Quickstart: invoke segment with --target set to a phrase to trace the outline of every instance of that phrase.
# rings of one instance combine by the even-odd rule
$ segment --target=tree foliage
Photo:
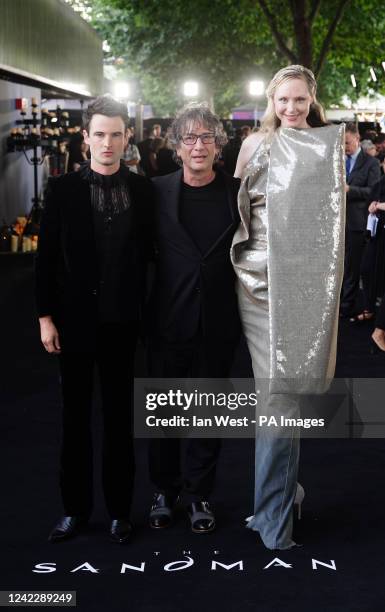
[[[261,78],[268,81],[277,69],[290,63],[301,63],[315,70],[319,83],[319,97],[324,104],[337,103],[344,94],[352,99],[373,90],[385,93],[385,74],[381,66],[383,42],[385,38],[385,14],[380,10],[378,0],[238,0],[195,0],[193,4],[178,0],[80,0],[91,7],[91,23],[109,44],[111,49],[105,60],[114,65],[128,78],[137,79],[143,101],[152,103],[158,113],[171,113],[182,103],[181,84],[187,79],[195,79],[204,85],[203,98],[214,97],[216,110],[224,115],[234,106],[248,102],[247,83],[250,78]],[[376,84],[370,81],[369,66],[374,66],[379,78]],[[354,72],[358,87],[354,90],[349,77]]]

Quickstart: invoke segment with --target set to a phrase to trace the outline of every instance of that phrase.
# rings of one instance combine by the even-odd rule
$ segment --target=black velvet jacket
[[[98,315],[98,296],[100,292],[100,283],[95,238],[94,217],[91,202],[89,181],[79,172],[73,172],[68,174],[50,179],[46,196],[40,231],[38,252],[36,262],[36,298],[39,317],[51,315],[55,323],[67,338],[75,338],[77,333],[92,332]],[[125,219],[129,226],[127,244],[120,262],[122,283],[119,289],[119,298],[128,320],[139,321],[144,298],[145,278],[148,258],[152,251],[152,208],[153,190],[150,180],[132,173],[122,165],[120,170],[127,185],[130,197],[129,219]]]
[[[199,328],[206,339],[234,342],[238,339],[240,332],[240,324],[235,287],[235,276],[230,259],[230,248],[233,236],[240,222],[237,203],[237,196],[240,180],[223,173],[226,191],[226,197],[223,204],[227,219],[229,210],[231,220],[229,224],[213,243],[206,253],[202,255],[179,219],[179,204],[182,181],[182,170],[168,175],[152,179],[155,189],[155,241],[157,252],[156,273],[149,303],[148,326],[151,334],[170,342],[182,342],[191,339]]]

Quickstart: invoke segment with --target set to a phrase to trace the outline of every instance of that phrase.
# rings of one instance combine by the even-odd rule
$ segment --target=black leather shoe
[[[48,540],[52,542],[57,542],[66,540],[71,538],[75,536],[86,526],[88,521],[86,518],[77,516],[63,516],[60,520],[56,525],[49,535]]]
[[[191,523],[191,528],[194,533],[208,533],[214,530],[216,526],[215,517],[207,501],[201,501],[190,504],[187,508],[187,510]]]
[[[175,505],[176,499],[173,497],[167,496],[160,493],[155,493],[152,504],[150,514],[150,526],[155,529],[160,529],[168,527],[172,523],[173,517],[173,506]]]
[[[120,544],[127,544],[131,540],[132,534],[132,526],[129,519],[114,519],[111,523],[110,535],[113,542]]]

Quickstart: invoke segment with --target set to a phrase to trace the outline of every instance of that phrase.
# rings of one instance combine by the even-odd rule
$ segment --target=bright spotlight
[[[185,81],[183,88],[183,92],[186,97],[197,97],[199,91],[199,87],[197,82],[193,81],[187,81],[186,83]]]
[[[129,84],[126,82],[121,81],[123,82],[116,82],[114,85],[114,93],[116,98],[121,99],[126,99],[129,97],[130,91]]]
[[[264,82],[261,80],[253,80],[249,82],[249,92],[251,96],[260,96],[264,94],[265,88]]]

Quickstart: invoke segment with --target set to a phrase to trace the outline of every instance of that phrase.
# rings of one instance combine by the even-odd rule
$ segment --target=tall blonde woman
[[[323,393],[334,374],[339,298],[343,269],[345,187],[343,137],[343,126],[326,125],[322,107],[316,100],[316,82],[312,72],[299,64],[281,69],[272,79],[267,89],[268,104],[261,130],[250,135],[243,143],[238,160],[235,175],[242,179],[239,195],[240,224],[233,241],[231,257],[236,272],[240,314],[252,361],[256,387],[260,391],[259,414],[276,417],[277,427],[256,427],[255,493],[254,514],[248,520],[248,527],[258,532],[268,549],[286,549],[295,545],[292,535],[294,504],[300,505],[304,495],[303,488],[297,482],[299,451],[299,427],[281,427],[281,416],[298,419],[300,395]]]

